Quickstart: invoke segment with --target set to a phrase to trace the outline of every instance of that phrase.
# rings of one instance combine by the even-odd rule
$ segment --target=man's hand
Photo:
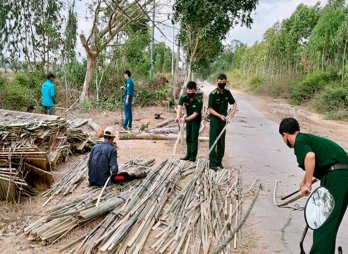
[[[310,194],[311,190],[311,186],[307,185],[303,185],[300,190],[301,190],[301,194],[305,196],[308,196]]]
[[[233,110],[230,114],[230,118],[233,118],[235,116],[235,112]]]
[[[219,117],[222,121],[226,121],[226,117],[224,115],[220,115]]]
[[[127,99],[126,98],[125,104],[128,105],[129,104],[129,100]]]

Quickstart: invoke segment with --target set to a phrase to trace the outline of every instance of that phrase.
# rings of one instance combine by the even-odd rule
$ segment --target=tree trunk
[[[342,60],[342,83],[344,80],[344,76],[345,66],[346,52],[347,44],[347,40],[345,40],[343,55]]]
[[[96,68],[96,64],[97,56],[96,56],[92,54],[87,54],[87,69],[82,92],[79,100],[82,102],[87,99],[89,98],[89,93],[90,88],[93,83],[94,73]]]

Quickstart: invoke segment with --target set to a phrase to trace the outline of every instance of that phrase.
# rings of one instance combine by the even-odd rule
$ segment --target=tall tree
[[[146,7],[154,0],[146,0],[142,2],[136,0],[130,3],[125,0],[95,0],[94,5],[89,7],[92,9],[92,15],[93,19],[92,28],[87,38],[84,34],[80,34],[80,39],[87,57],[87,69],[82,92],[80,97],[80,101],[85,100],[89,95],[90,88],[93,82],[97,59],[101,52],[112,43],[117,35],[122,35],[130,24],[135,24],[141,20],[144,20],[147,16]]]
[[[196,63],[201,59],[208,55],[210,50],[212,50],[211,43],[221,43],[229,30],[238,24],[250,26],[252,22],[251,13],[256,7],[258,0],[223,0],[219,1],[211,0],[176,0],[174,6],[174,21],[181,24],[179,36],[181,42],[184,47],[186,54],[186,80],[190,79],[191,75],[192,65]]]
[[[77,16],[75,10],[75,1],[73,1],[73,4],[69,7],[67,23],[66,26],[65,31],[64,52],[66,57],[66,62],[69,63],[75,60],[76,59],[76,55],[75,50],[77,38]]]
[[[62,20],[61,11],[63,7],[63,0],[22,0],[20,1],[1,1],[0,16],[0,43],[6,52],[5,57],[11,60],[13,63],[23,59],[27,62],[29,69],[34,70],[37,66],[48,70],[51,63],[55,62],[58,50],[62,48],[62,34],[61,30]]]

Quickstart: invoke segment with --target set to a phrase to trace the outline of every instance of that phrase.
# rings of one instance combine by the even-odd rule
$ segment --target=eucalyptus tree
[[[258,0],[223,0],[219,1],[211,0],[176,0],[174,4],[174,16],[173,21],[180,23],[179,39],[184,48],[186,55],[185,64],[186,62],[186,80],[190,79],[192,74],[192,66],[211,53],[211,50],[215,50],[217,49],[211,46],[224,40],[229,30],[239,24],[249,26],[252,24],[251,12],[255,10]]]
[[[308,43],[308,52],[310,59],[314,66],[318,69],[326,70],[327,66],[331,66],[336,69],[340,67],[338,56],[342,54],[342,47],[338,45],[336,40],[334,39],[340,28],[345,22],[346,18],[346,8],[344,7],[344,3],[338,4],[342,1],[330,1],[322,10],[318,21],[311,34],[310,39]]]
[[[48,70],[51,64],[57,61],[58,53],[62,48],[62,26],[63,20],[61,12],[63,8],[63,0],[23,0],[19,1],[1,1],[0,16],[0,44],[4,53],[4,57],[13,64],[19,61],[25,60],[30,70],[34,70],[38,67]]]

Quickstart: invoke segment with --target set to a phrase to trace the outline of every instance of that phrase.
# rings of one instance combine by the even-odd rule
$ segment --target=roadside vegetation
[[[214,63],[211,69],[214,74],[209,76],[213,81],[217,73],[222,71],[227,72],[233,86],[240,89],[288,99],[291,104],[298,105],[304,104],[313,108],[318,112],[331,119],[341,119],[348,120],[348,66],[347,62],[348,26],[348,9],[345,1],[333,0],[323,7],[318,4],[314,6],[299,5],[291,17],[275,24],[265,32],[262,40],[249,47],[239,41],[235,41],[225,48],[223,52]]]

